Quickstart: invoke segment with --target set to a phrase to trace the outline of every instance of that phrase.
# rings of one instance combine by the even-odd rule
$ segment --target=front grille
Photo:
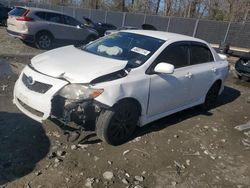
[[[40,93],[45,93],[53,86],[48,84],[47,84],[36,81],[33,81],[32,78],[33,77],[29,77],[24,74],[23,73],[22,80],[23,82],[26,87],[33,91]]]
[[[39,117],[43,117],[44,113],[41,112],[32,108],[24,103],[19,99],[17,99],[20,105],[22,106],[27,110],[33,114]]]

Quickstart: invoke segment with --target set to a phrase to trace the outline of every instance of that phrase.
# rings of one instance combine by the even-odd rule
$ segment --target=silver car
[[[30,43],[34,43],[38,48],[43,49],[50,49],[53,43],[59,42],[61,41],[74,44],[81,42],[88,42],[97,38],[98,34],[95,30],[91,28],[86,26],[74,18],[70,16],[63,14],[59,12],[45,9],[25,7],[16,7],[11,11],[9,12],[9,16],[7,22],[8,27],[7,28],[8,33],[13,36],[19,38],[24,41]]]

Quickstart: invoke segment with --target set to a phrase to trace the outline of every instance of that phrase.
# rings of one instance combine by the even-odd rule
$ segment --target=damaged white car
[[[111,145],[119,145],[129,140],[136,127],[144,125],[168,115],[196,105],[202,104],[206,107],[210,107],[215,101],[218,95],[222,92],[224,83],[228,73],[228,62],[220,57],[205,41],[187,36],[157,31],[135,30],[130,30],[112,34],[99,39],[82,47],[67,46],[46,52],[33,58],[30,64],[25,67],[15,85],[14,92],[14,102],[21,111],[34,120],[41,122],[49,117],[58,119],[66,123],[74,120],[73,116],[85,122],[91,119],[96,119],[95,128],[98,137]]]

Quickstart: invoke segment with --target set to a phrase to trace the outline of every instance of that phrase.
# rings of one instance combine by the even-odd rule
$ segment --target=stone
[[[71,145],[71,149],[74,150],[78,149],[77,148],[77,146],[75,145]]]
[[[135,142],[139,142],[141,139],[141,137],[137,137],[132,141]]]
[[[177,184],[177,182],[173,181],[171,182],[172,186],[176,186]]]
[[[94,161],[98,161],[100,158],[96,156],[94,156]]]
[[[135,185],[134,188],[144,188],[140,185]]]
[[[89,146],[86,144],[79,144],[76,146],[82,149],[85,149]]]
[[[38,176],[42,174],[42,172],[40,171],[38,171],[34,173],[36,174],[34,175]]]
[[[140,182],[141,182],[145,179],[144,178],[143,176],[136,176],[134,177],[135,179],[136,180]]]
[[[216,132],[219,130],[216,128],[212,128],[213,131]]]
[[[129,183],[129,181],[125,178],[123,178],[122,181],[122,183],[128,185]]]
[[[54,152],[52,152],[48,154],[48,159],[52,159],[52,158],[56,157],[56,153]]]
[[[94,183],[94,178],[87,178],[85,182],[85,186],[89,188],[92,188],[92,184]]]
[[[58,163],[62,161],[61,159],[57,158],[55,158],[55,163]]]
[[[108,164],[111,165],[113,164],[113,162],[108,160]]]
[[[60,157],[65,155],[67,153],[64,151],[59,150],[55,153],[58,154],[56,155]]]
[[[113,172],[109,171],[107,171],[103,173],[103,178],[110,181],[113,177],[114,176]]]
[[[130,152],[130,150],[126,150],[123,152],[123,156]]]

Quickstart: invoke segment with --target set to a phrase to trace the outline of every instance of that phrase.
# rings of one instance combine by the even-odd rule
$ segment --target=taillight
[[[16,18],[16,20],[21,21],[33,21],[33,18],[28,17],[24,16]]]
[[[17,18],[16,19],[16,20],[21,21],[33,21],[33,18],[27,17],[27,15],[30,11],[31,10],[26,10],[22,16]]]

